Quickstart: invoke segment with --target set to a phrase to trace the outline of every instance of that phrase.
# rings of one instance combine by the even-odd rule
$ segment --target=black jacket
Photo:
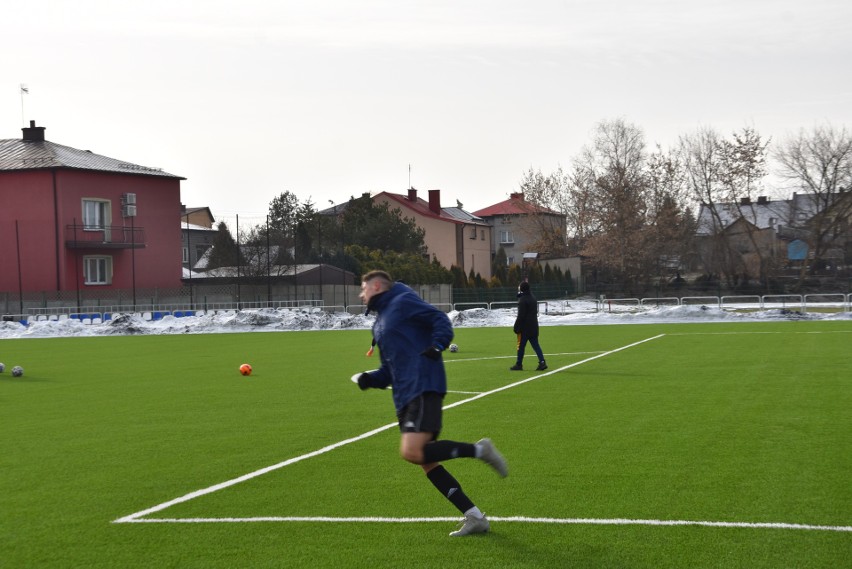
[[[536,298],[529,292],[521,292],[519,294],[517,318],[516,318],[513,329],[516,334],[522,333],[528,337],[537,337],[539,333],[539,328],[537,315],[538,307]]]

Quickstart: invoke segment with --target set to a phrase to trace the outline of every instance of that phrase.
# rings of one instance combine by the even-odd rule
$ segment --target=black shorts
[[[404,433],[414,433],[427,432],[433,434],[433,438],[437,439],[442,427],[442,413],[443,395],[435,392],[425,392],[411,401],[401,410],[397,414],[400,431]]]

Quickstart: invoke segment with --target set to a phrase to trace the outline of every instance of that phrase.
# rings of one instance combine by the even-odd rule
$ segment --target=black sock
[[[438,490],[463,514],[475,506],[472,502],[466,495],[457,480],[441,465],[439,465],[428,472],[427,477]]]
[[[470,443],[466,443],[444,440],[429,442],[424,446],[423,453],[423,464],[435,463],[462,457],[472,458],[475,457],[475,445]]]

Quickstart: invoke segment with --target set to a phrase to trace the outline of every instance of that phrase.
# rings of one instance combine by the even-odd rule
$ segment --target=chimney
[[[770,202],[767,196],[759,196],[757,202],[758,205],[766,205]]]
[[[523,201],[524,199],[524,193],[522,192],[517,192],[515,193],[511,193],[510,195],[510,199],[515,199]]]
[[[30,126],[22,128],[23,136],[23,141],[32,142],[43,142],[45,139],[44,130],[45,132],[45,127],[39,127],[35,126],[35,120],[30,120]]]
[[[417,200],[417,190],[413,187],[408,189],[408,200],[414,202],[418,201]]]
[[[429,197],[429,209],[438,216],[441,212],[440,193],[440,189],[437,189],[428,191]]]
[[[751,203],[751,201],[749,197],[742,197],[740,203],[742,205],[750,205]]]

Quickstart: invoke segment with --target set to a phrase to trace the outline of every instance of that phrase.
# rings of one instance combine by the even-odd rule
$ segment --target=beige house
[[[457,207],[441,208],[440,189],[428,190],[428,201],[418,197],[418,191],[411,187],[406,194],[396,194],[382,191],[371,198],[375,204],[388,204],[391,210],[400,209],[403,218],[412,219],[416,225],[425,231],[424,239],[430,258],[435,257],[444,267],[459,266],[468,275],[472,272],[487,280],[491,279],[491,261],[492,229],[484,220]]]

